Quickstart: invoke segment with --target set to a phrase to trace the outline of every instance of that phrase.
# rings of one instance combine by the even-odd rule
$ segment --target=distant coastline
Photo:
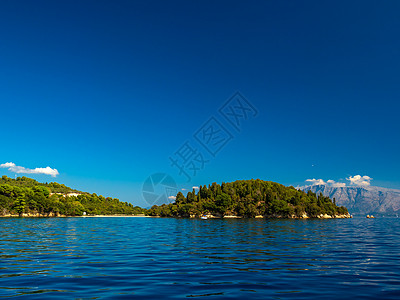
[[[28,214],[23,214],[22,216],[15,214],[10,214],[6,215],[0,215],[0,218],[118,218],[123,217],[150,218],[163,218],[159,216],[154,216],[142,214],[134,215],[122,215],[118,214],[114,215],[84,215],[80,216],[56,215],[50,215]],[[218,215],[203,215],[208,219],[338,219],[353,218],[353,216],[349,214],[339,215],[322,215],[322,214],[316,217],[311,217],[305,216],[299,217],[293,216],[289,217],[275,216],[265,216],[259,215],[252,217],[248,217],[233,215],[226,215],[222,216]],[[168,218],[183,219],[200,219],[200,216],[193,216],[187,217],[170,217]]]
[[[136,217],[155,218],[152,216],[148,216],[143,214],[133,215],[118,215],[120,214],[112,215],[85,215],[79,216],[69,215],[71,216],[65,215],[51,215],[31,214],[24,214],[20,216],[21,215],[15,214],[8,214],[6,215],[0,215],[0,218],[91,218],[102,217],[100,218],[107,217]]]

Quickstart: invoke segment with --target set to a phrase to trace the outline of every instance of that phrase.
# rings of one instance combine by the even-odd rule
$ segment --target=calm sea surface
[[[34,299],[81,299],[184,298],[188,297],[274,299],[400,299],[400,218],[325,220],[265,220],[261,219],[205,220],[148,218],[122,218],[50,218],[36,219],[0,218],[0,298],[11,297]]]

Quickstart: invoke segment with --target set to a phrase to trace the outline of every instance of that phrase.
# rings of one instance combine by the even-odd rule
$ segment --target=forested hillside
[[[197,192],[194,190],[188,193],[186,197],[180,192],[177,194],[175,202],[167,205],[154,206],[149,210],[149,214],[155,216],[192,217],[205,214],[209,214],[221,216],[228,215],[232,215],[244,217],[254,217],[258,215],[269,217],[296,218],[297,217],[317,217],[323,215],[328,215],[333,217],[338,216],[348,215],[348,210],[344,207],[339,207],[328,197],[321,194],[317,195],[311,191],[306,193],[293,187],[286,187],[280,184],[268,181],[258,180],[245,180],[219,184],[214,183],[208,186],[201,186]]]
[[[144,213],[143,209],[139,207],[134,207],[131,203],[121,202],[115,198],[99,196],[95,194],[80,192],[55,182],[47,183],[40,183],[33,179],[25,177],[19,177],[15,179],[8,178],[7,176],[3,176],[0,180],[0,216],[9,215],[22,215],[45,216],[61,215],[72,216],[79,216],[85,213],[89,215],[95,215],[102,214],[106,215],[115,214],[139,214]],[[69,195],[73,192],[74,196]]]

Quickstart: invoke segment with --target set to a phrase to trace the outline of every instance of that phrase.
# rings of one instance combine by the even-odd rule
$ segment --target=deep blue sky
[[[400,138],[399,105],[400,93],[400,1],[46,1],[0,1],[0,91],[2,124],[0,154],[0,163],[11,162],[27,168],[46,167],[56,168],[61,174],[55,178],[44,175],[29,176],[42,181],[56,181],[77,188],[145,206],[141,192],[143,181],[154,172],[165,172],[174,177],[180,187],[241,179],[261,178],[289,185],[302,185],[307,178],[331,179],[344,182],[346,177],[358,174],[373,177],[373,185],[400,188]],[[188,184],[168,159],[188,140],[197,147],[193,134],[212,116],[216,117],[234,137]],[[243,122],[238,133],[217,111],[237,90],[258,110],[258,115]],[[0,169],[0,174],[15,175],[5,169]]]

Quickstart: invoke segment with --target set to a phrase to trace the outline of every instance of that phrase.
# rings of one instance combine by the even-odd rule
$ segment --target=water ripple
[[[0,222],[0,298],[11,297],[35,299],[49,299],[66,298],[79,299],[186,298],[199,297],[203,298],[300,299],[351,299],[355,298],[376,299],[398,299],[400,292],[400,224],[399,219],[291,220],[204,220],[141,218],[74,218],[34,219],[2,218]]]

